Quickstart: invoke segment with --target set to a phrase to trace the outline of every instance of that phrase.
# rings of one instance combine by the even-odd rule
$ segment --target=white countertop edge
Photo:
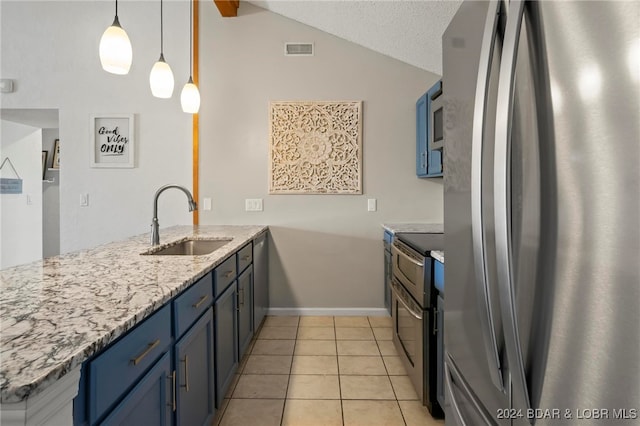
[[[431,257],[440,262],[444,264],[445,263],[444,258],[444,253],[443,251],[435,250],[436,251],[431,251]]]
[[[383,223],[382,226],[384,229],[392,233],[444,233],[444,223]]]

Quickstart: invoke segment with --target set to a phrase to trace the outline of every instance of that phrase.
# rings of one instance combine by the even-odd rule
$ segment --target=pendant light
[[[99,54],[102,67],[105,71],[115,74],[124,75],[128,73],[132,62],[132,47],[129,39],[126,33],[119,23],[117,8],[118,2],[115,0],[115,17],[111,26],[106,29],[101,38],[99,46]]]
[[[181,103],[183,112],[193,114],[198,113],[200,102],[200,96],[198,88],[194,83],[192,77],[192,66],[193,62],[192,55],[193,50],[192,45],[192,37],[193,31],[192,27],[193,19],[192,15],[193,13],[193,0],[189,0],[190,6],[190,42],[189,49],[190,53],[189,57],[190,65],[190,69],[189,80],[184,86],[181,93]]]
[[[160,0],[160,12],[161,20],[160,24],[161,34],[161,50],[159,60],[154,64],[149,77],[150,86],[153,96],[160,98],[169,98],[172,96],[174,85],[174,78],[170,67],[166,62],[163,55],[163,2]]]

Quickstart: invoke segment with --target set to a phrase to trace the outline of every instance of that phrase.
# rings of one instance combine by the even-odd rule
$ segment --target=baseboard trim
[[[356,316],[388,316],[389,314],[386,308],[268,308],[267,315],[278,316]]]

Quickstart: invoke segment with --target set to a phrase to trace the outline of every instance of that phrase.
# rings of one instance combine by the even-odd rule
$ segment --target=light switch
[[[27,193],[26,198],[27,205],[32,205],[33,203],[32,199],[30,194],[28,194]]]
[[[211,198],[203,198],[203,210],[211,210]]]
[[[368,211],[371,212],[375,212],[377,209],[377,200],[375,199],[368,199]]]
[[[245,199],[245,211],[263,211],[263,200],[261,199]]]
[[[14,89],[13,80],[9,79],[0,79],[0,92],[5,93],[9,93],[13,92]]]
[[[81,207],[85,207],[89,206],[89,194],[87,193],[85,193],[80,195],[80,205]]]

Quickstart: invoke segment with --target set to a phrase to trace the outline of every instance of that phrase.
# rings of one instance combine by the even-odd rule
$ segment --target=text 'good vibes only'
[[[106,141],[103,142],[100,147],[100,152],[104,154],[111,155],[123,155],[125,148],[126,144],[129,142],[128,137],[121,135],[117,126],[111,129],[104,126],[99,128],[98,133],[100,135],[106,136]]]

